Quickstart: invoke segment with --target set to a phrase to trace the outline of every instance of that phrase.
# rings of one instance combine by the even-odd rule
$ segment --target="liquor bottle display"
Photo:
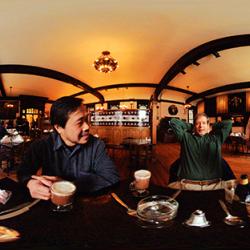
[[[237,185],[235,193],[236,193],[236,194],[239,198],[241,202],[246,202],[244,201],[250,202],[250,185],[248,177],[246,174],[242,174],[240,177],[239,184]]]
[[[106,111],[95,112],[91,112],[91,118],[90,116],[91,125],[98,126],[120,126],[139,127],[149,127],[150,125],[150,111],[148,110],[114,110],[116,111],[110,110],[104,110]]]

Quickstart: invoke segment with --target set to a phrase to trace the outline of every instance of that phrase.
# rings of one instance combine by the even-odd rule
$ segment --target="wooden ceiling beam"
[[[239,83],[229,84],[222,86],[218,87],[208,90],[205,91],[198,94],[196,94],[188,98],[187,98],[186,102],[189,103],[198,99],[201,99],[211,95],[219,93],[233,90],[244,89],[250,88],[250,82],[241,82]]]
[[[103,86],[95,88],[95,90],[101,91],[102,90],[107,90],[117,88],[132,88],[136,87],[143,88],[155,88],[159,85],[158,84],[152,83],[128,83],[124,84],[116,84]],[[193,95],[197,93],[188,90],[171,86],[166,86],[166,90],[167,89],[171,90],[188,94]],[[83,95],[89,93],[86,91],[83,91],[76,93],[70,96],[76,96]]]
[[[104,98],[103,95],[96,90],[85,83],[75,78],[61,72],[50,69],[35,66],[25,65],[11,64],[7,64],[9,65],[0,65],[0,73],[10,73],[25,74],[36,75],[46,77],[64,82],[71,84],[79,88],[83,89],[89,93],[97,97],[100,101],[100,102],[104,102]]]
[[[243,35],[239,35],[226,37],[210,41],[199,46],[191,50],[184,55],[175,62],[166,73],[161,80],[154,92],[153,97],[156,101],[161,93],[166,88],[169,83],[175,76],[181,72],[184,72],[185,68],[192,64],[196,63],[200,59],[211,54],[215,55],[219,55],[218,51],[244,46],[250,46],[250,34],[245,34]]]

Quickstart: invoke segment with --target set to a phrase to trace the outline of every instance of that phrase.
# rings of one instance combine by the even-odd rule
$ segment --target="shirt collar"
[[[57,132],[53,132],[52,134],[54,141],[54,145],[53,149],[56,151],[57,150],[63,146],[63,142],[60,136]]]
[[[58,150],[62,147],[66,147],[63,141],[60,136],[57,132],[53,132],[52,137],[53,135],[54,141],[54,148],[53,146],[54,151]],[[82,146],[79,144],[78,143],[75,147],[75,148],[72,153],[76,152],[76,150],[77,150]]]

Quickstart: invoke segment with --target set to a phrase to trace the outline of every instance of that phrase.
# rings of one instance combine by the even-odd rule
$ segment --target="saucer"
[[[148,194],[149,196],[149,192],[148,190],[140,191],[136,190],[134,184],[134,182],[131,182],[129,186],[129,190],[131,191],[133,196],[135,197],[139,197],[142,198],[147,196]]]
[[[4,227],[5,226],[0,226],[0,242],[8,242],[18,240],[20,235],[17,231],[10,228]]]
[[[208,221],[202,224],[196,224],[192,223],[192,221],[188,219],[189,220],[186,220],[183,224],[190,227],[198,227],[202,228],[207,227],[211,225],[211,222]]]

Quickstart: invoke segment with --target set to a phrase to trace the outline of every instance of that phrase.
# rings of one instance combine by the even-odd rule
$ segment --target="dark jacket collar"
[[[52,131],[52,136],[54,143],[53,149],[54,151],[58,150],[62,147],[66,148],[67,147],[63,141],[61,137],[58,133],[54,131],[53,133]],[[78,150],[81,146],[80,144],[77,144],[75,147],[74,151]]]

